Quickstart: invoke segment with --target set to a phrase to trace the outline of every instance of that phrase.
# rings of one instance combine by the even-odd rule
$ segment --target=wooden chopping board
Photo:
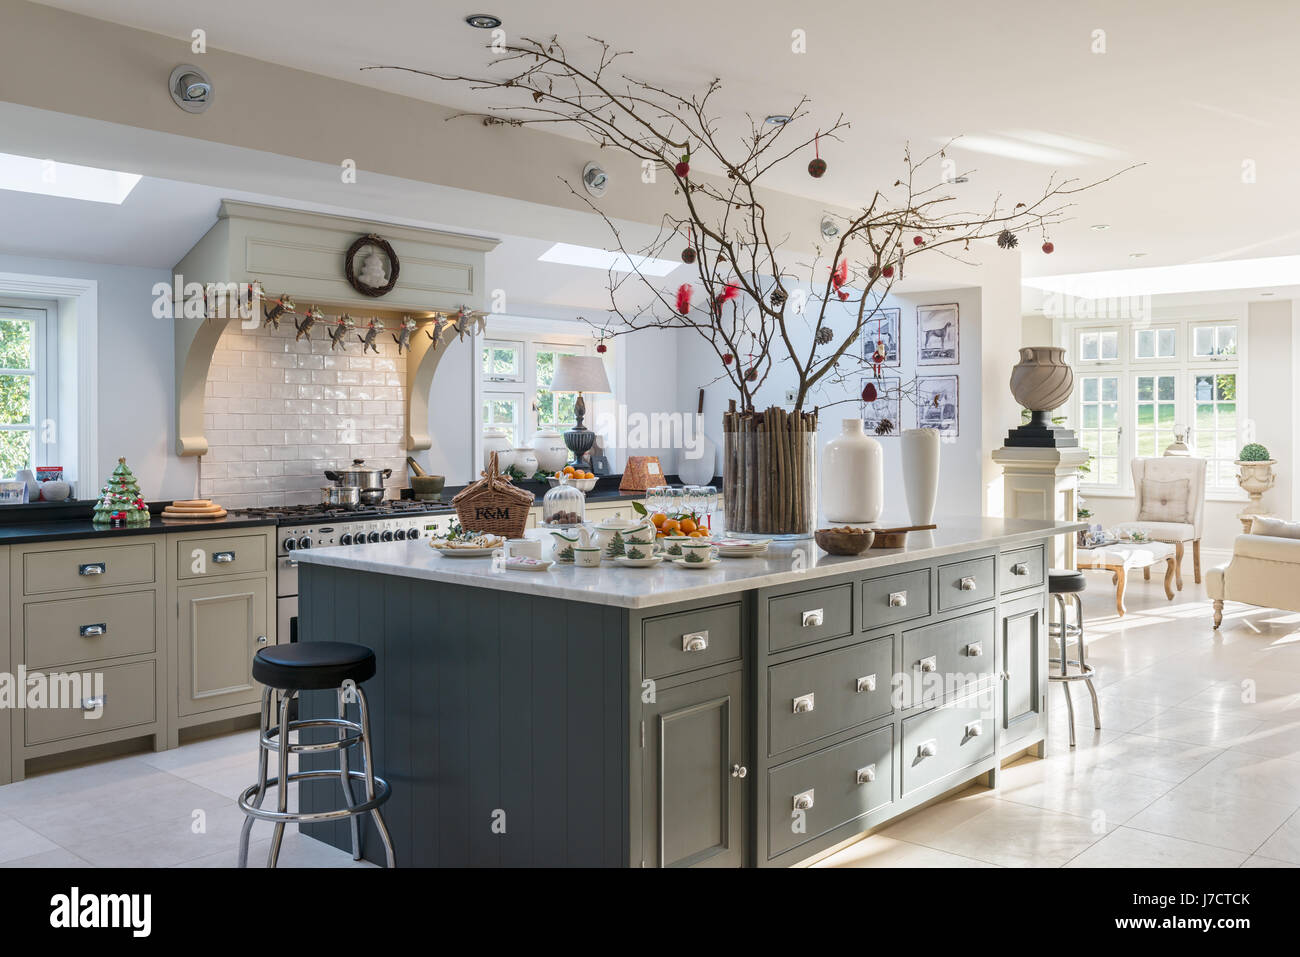
[[[209,500],[199,500],[176,501],[164,508],[161,514],[162,518],[193,520],[214,520],[226,517],[227,511],[222,507]]]

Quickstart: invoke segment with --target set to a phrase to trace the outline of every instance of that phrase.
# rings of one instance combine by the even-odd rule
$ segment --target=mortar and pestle
[[[413,473],[410,482],[413,498],[418,501],[441,501],[441,495],[445,485],[445,477],[440,475],[433,475],[426,473],[415,459],[407,456],[407,462]]]

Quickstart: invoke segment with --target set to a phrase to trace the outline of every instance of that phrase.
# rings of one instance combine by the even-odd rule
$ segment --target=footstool
[[[1120,616],[1125,615],[1124,597],[1128,571],[1147,570],[1162,563],[1166,565],[1164,584],[1167,598],[1172,601],[1174,597],[1175,549],[1173,545],[1153,541],[1140,543],[1120,542],[1076,551],[1076,566],[1080,569],[1108,570],[1112,573],[1116,589],[1116,608]]]

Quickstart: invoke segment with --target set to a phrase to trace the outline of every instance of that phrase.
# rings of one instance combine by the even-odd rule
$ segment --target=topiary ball
[[[1269,461],[1271,457],[1266,447],[1258,443],[1250,443],[1243,447],[1239,454],[1239,461],[1252,462]]]

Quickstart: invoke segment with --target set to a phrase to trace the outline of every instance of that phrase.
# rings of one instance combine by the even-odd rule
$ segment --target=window
[[[1120,470],[1119,377],[1112,375],[1100,376],[1084,376],[1080,383],[1080,417],[1081,427],[1080,442],[1091,454],[1091,481],[1094,485],[1117,487],[1120,483]]]
[[[523,344],[519,342],[490,340],[484,343],[481,354],[481,372],[484,380],[494,382],[517,382],[523,380],[522,365]]]
[[[575,419],[576,394],[567,393],[558,395],[550,392],[548,388],[554,375],[556,359],[562,355],[580,355],[586,352],[581,348],[548,344],[535,346],[533,365],[536,387],[535,409],[537,418],[537,428],[561,430],[571,427]]]
[[[56,366],[52,333],[55,314],[53,304],[33,305],[27,300],[22,306],[0,303],[0,477],[11,477],[21,470],[34,468],[38,464],[59,464],[46,461],[47,454],[54,455],[54,450],[44,447],[52,438],[40,424],[55,416],[57,397]]]
[[[1119,344],[1119,337],[1118,330],[1087,330],[1079,333],[1079,345],[1078,355],[1081,361],[1113,361],[1118,358]]]
[[[1136,378],[1135,388],[1137,404],[1135,438],[1136,455],[1142,457],[1158,457],[1173,440],[1176,415],[1176,376],[1172,374],[1139,374]]]
[[[1199,325],[1192,328],[1192,353],[1194,358],[1209,358],[1214,359],[1235,358],[1237,353],[1237,327],[1235,323],[1220,325]]]
[[[1152,328],[1135,329],[1134,358],[1138,360],[1171,359],[1176,357],[1176,330],[1172,327]]]
[[[511,434],[513,446],[520,447],[523,441],[523,412],[524,396],[520,393],[485,392],[483,396],[482,415],[482,431],[505,430]]]
[[[1207,486],[1230,487],[1236,485],[1236,469],[1234,463],[1238,449],[1238,429],[1241,418],[1238,413],[1237,396],[1237,374],[1199,373],[1193,376],[1195,411],[1193,454],[1207,459]]]

